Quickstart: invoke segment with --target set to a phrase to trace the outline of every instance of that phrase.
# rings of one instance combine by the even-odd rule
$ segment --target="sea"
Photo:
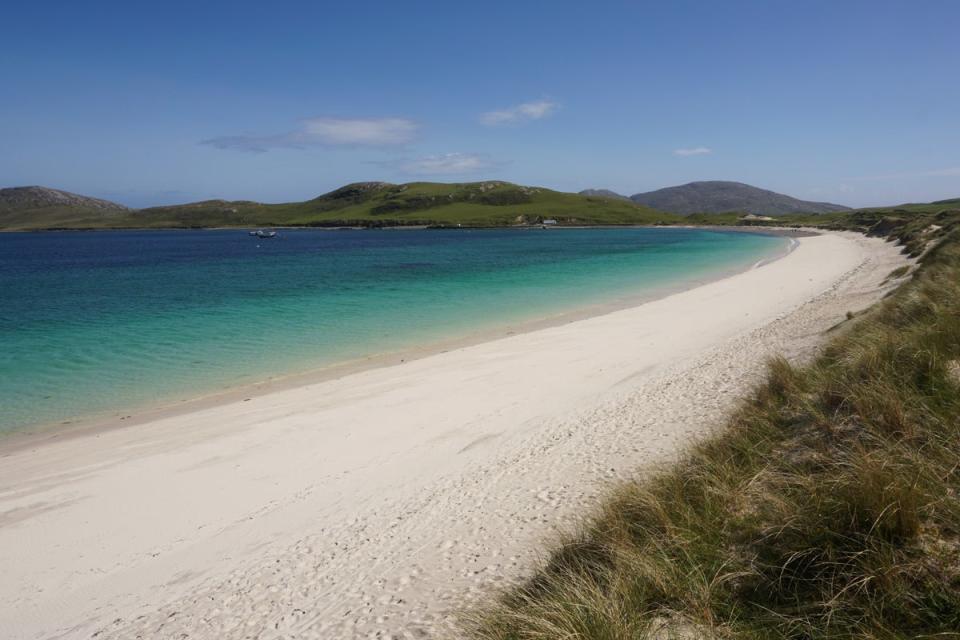
[[[713,229],[663,228],[553,229],[477,230],[391,229],[371,230],[281,229],[276,238],[258,238],[243,230],[136,231],[0,233],[0,433],[66,423],[163,406],[280,377],[306,373],[346,363],[501,331],[647,299],[746,269],[787,251],[788,238]]]

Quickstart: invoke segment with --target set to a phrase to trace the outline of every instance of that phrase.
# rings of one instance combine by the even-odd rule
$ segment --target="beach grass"
[[[676,638],[960,638],[960,287],[960,230],[954,217],[933,225],[912,219],[889,230],[908,251],[923,255],[911,279],[871,310],[844,322],[814,363],[800,368],[782,359],[771,360],[765,382],[737,409],[723,429],[694,447],[676,464],[641,480],[620,485],[579,530],[560,543],[533,577],[463,615],[464,635],[485,640]]]

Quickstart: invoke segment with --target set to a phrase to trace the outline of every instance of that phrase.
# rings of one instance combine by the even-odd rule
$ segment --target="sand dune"
[[[425,637],[450,633],[450,613],[484,589],[528,573],[544,540],[582,511],[609,482],[643,465],[668,460],[691,438],[709,431],[761,370],[764,357],[779,351],[797,357],[810,353],[826,329],[880,297],[884,276],[906,260],[889,244],[847,233],[802,238],[789,256],[744,273],[632,308],[311,384],[159,418],[132,427],[95,430],[72,437],[0,450],[0,638],[272,638]]]

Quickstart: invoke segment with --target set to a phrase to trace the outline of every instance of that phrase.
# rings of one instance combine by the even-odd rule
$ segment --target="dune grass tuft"
[[[766,381],[743,403],[723,432],[694,448],[674,467],[646,480],[620,486],[583,530],[563,543],[533,578],[466,617],[465,632],[472,638],[488,640],[674,638],[960,638],[960,376],[960,239],[955,232],[927,253],[913,279],[831,341],[814,364],[800,369],[780,358],[770,362]]]

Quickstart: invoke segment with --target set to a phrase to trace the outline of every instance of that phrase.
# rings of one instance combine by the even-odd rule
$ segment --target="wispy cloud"
[[[222,149],[232,149],[254,152],[264,152],[271,149],[286,148],[305,148],[313,146],[366,146],[377,147],[401,145],[412,141],[416,136],[418,126],[414,121],[403,118],[348,118],[320,117],[306,120],[296,129],[284,133],[263,135],[238,135],[217,137],[205,140],[200,143]]]
[[[960,177],[960,167],[951,167],[941,169],[884,174],[882,175],[862,176],[851,178],[849,180],[868,181],[880,181],[904,179],[932,177]]]
[[[377,162],[376,164],[389,168],[404,174],[415,175],[462,175],[475,174],[500,168],[504,163],[496,161],[484,154],[470,153],[448,153],[446,154],[432,155],[415,158],[402,158],[390,161]]]
[[[702,146],[689,148],[679,148],[674,150],[672,155],[683,157],[705,155],[712,154],[712,149]]]
[[[497,126],[518,124],[547,117],[556,111],[558,104],[549,100],[541,100],[519,104],[505,109],[486,112],[479,117],[482,124],[489,126]]]

